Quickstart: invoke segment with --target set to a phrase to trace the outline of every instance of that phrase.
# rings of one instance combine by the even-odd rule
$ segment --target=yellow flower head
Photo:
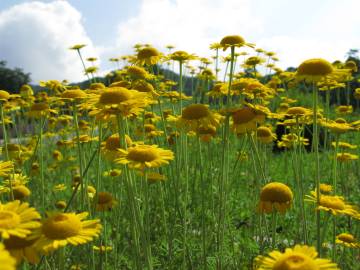
[[[316,251],[314,247],[310,247],[305,245],[297,245],[293,248],[286,248],[284,253],[277,251],[273,251],[268,254],[268,256],[258,256],[255,260],[257,270],[339,270],[336,264],[327,259],[317,258],[318,253]]]
[[[73,213],[50,213],[48,218],[44,220],[41,228],[34,234],[40,238],[34,245],[46,254],[57,249],[65,246],[69,244],[76,246],[78,245],[85,244],[93,239],[93,238],[98,236],[102,227],[99,220],[84,220],[88,215],[87,211],[79,214]]]
[[[183,51],[175,51],[175,52],[169,55],[168,54],[168,58],[175,61],[182,62],[190,60],[193,60],[197,58],[194,54],[188,54],[187,52]]]
[[[244,107],[242,108],[237,110],[232,113],[232,121],[233,119],[232,129],[238,134],[246,133],[247,132],[251,131],[255,131],[258,123],[263,123],[265,120],[266,114],[263,112],[254,108],[250,107]]]
[[[22,203],[18,200],[17,200],[3,204],[0,201],[0,236],[4,239],[8,239],[11,235],[23,238],[27,237],[31,232],[32,230],[37,228],[41,226],[41,223],[39,222],[40,216],[38,212],[33,208],[29,207],[29,203]]]
[[[161,55],[158,50],[152,47],[145,47],[141,49],[140,49],[137,54],[137,63],[140,65],[145,65],[143,64],[149,65],[153,65],[157,64],[160,60],[161,59]]]
[[[318,81],[322,79],[332,73],[334,70],[333,66],[327,61],[323,59],[319,58],[315,58],[313,59],[309,59],[301,63],[297,70],[296,76],[301,79],[304,79],[310,81]]]
[[[209,109],[208,105],[200,104],[192,104],[183,109],[181,117],[178,120],[178,125],[188,130],[195,130],[201,126],[205,127],[211,125],[217,127],[219,126],[221,119],[222,121],[222,116],[218,114],[213,112]]]
[[[79,50],[87,45],[85,44],[78,44],[74,45],[68,49],[75,50]]]
[[[285,213],[291,206],[293,198],[293,194],[290,188],[286,185],[282,183],[278,182],[272,182],[265,185],[262,189],[260,195],[260,202],[258,208],[260,212],[270,213],[276,210],[281,213]]]
[[[119,149],[119,158],[115,159],[115,163],[127,165],[130,167],[128,168],[138,169],[142,170],[146,168],[154,168],[159,167],[163,165],[169,164],[169,161],[174,159],[174,155],[171,150],[167,150],[160,148],[156,145],[136,145],[128,148],[127,150]]]
[[[325,211],[329,212],[334,215],[336,215],[341,214],[350,216],[358,219],[360,218],[359,213],[355,207],[349,204],[347,204],[343,197],[334,195],[328,195],[320,194],[320,197],[319,204],[316,209]],[[311,191],[310,194],[312,195],[306,195],[306,199],[305,200],[310,202],[317,203],[317,195],[316,191]]]
[[[4,240],[4,244],[6,248],[15,259],[16,259],[17,265],[20,265],[22,262],[24,260],[32,264],[37,264],[40,260],[38,252],[35,247],[34,244],[36,242],[37,238],[31,235],[26,238],[20,238],[16,236],[12,236],[8,239]]]
[[[347,247],[354,248],[360,248],[360,244],[352,234],[346,233],[342,233],[336,236],[336,243]]]
[[[257,128],[256,135],[257,139],[261,142],[265,144],[267,144],[272,143],[275,139],[276,141],[276,135],[272,132],[270,128],[265,126],[261,126]]]
[[[351,114],[353,111],[353,107],[351,105],[347,106],[346,105],[342,105],[337,107],[336,108],[335,110],[338,115],[342,115]]]
[[[225,36],[220,42],[220,44],[224,51],[228,48],[231,47],[238,47],[247,46],[252,47],[256,46],[254,44],[246,43],[243,37],[242,37],[238,35],[228,35],[230,36]]]
[[[3,243],[0,243],[0,262],[1,270],[16,270],[16,261],[9,253],[4,247]]]
[[[96,210],[99,211],[108,211],[112,209],[118,203],[117,200],[114,199],[111,193],[107,192],[98,192],[97,197],[96,206]]]
[[[337,156],[336,157],[338,161],[343,162],[349,161],[356,160],[359,158],[358,155],[356,155],[349,153],[337,153]]]

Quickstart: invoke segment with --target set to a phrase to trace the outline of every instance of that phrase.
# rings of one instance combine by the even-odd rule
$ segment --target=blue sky
[[[231,34],[238,34],[259,47],[276,52],[280,60],[279,67],[296,66],[307,58],[321,57],[330,61],[343,60],[346,52],[351,48],[360,48],[360,1],[356,0],[304,0],[300,1],[278,0],[141,0],[50,0],[44,1],[0,0],[0,59],[6,59],[10,66],[18,66],[31,73],[35,82],[41,79],[59,79],[80,80],[84,78],[75,53],[66,49],[74,43],[84,43],[88,45],[83,51],[85,57],[95,56],[100,59],[98,64],[104,73],[112,68],[107,58],[133,53],[132,46],[136,43],[149,43],[163,51],[166,44],[174,44],[177,49],[186,50],[197,55],[208,57],[212,55],[208,44],[220,41],[223,36]]]

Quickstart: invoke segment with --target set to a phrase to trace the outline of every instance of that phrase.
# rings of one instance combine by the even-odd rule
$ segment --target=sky
[[[225,35],[241,35],[247,42],[255,43],[257,47],[276,52],[280,61],[278,65],[282,68],[297,66],[306,59],[322,57],[329,61],[344,60],[347,51],[352,48],[360,48],[360,0],[292,0],[168,0],[55,0],[37,1],[15,0],[0,0],[0,60],[6,60],[9,67],[19,67],[30,73],[34,82],[51,79],[77,81],[85,79],[77,53],[68,49],[72,45],[82,43],[88,44],[82,51],[84,57],[99,57],[98,64],[102,73],[109,71],[113,66],[107,59],[133,53],[133,45],[137,43],[148,43],[166,53],[165,45],[174,44],[177,50],[185,50],[200,56],[209,57],[214,54],[209,48],[209,44],[220,41]]]

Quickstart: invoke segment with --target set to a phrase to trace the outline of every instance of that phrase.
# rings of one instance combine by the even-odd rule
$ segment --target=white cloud
[[[119,24],[118,33],[117,47],[128,53],[131,47],[137,43],[149,43],[163,50],[167,44],[174,44],[178,50],[186,50],[191,53],[195,53],[202,56],[210,54],[209,44],[215,42],[219,42],[223,36],[231,34],[239,34],[247,38],[249,42],[253,32],[257,32],[261,31],[261,24],[255,14],[252,14],[249,0],[231,0],[217,1],[199,0],[195,1],[191,0],[143,0],[138,14],[127,21]]]
[[[231,34],[240,34],[249,42],[253,42],[264,49],[277,52],[280,59],[279,65],[284,68],[290,66],[296,66],[306,59],[316,57],[321,57],[332,61],[337,59],[344,60],[345,53],[352,48],[360,45],[360,18],[356,13],[360,6],[360,2],[355,0],[348,1],[347,5],[338,1],[329,1],[318,3],[315,9],[310,9],[306,3],[295,5],[294,10],[288,10],[293,7],[287,4],[285,11],[281,8],[286,1],[275,2],[279,6],[272,10],[272,5],[263,0],[225,0],[221,1],[213,0],[143,0],[138,14],[125,22],[120,23],[118,29],[118,36],[116,48],[118,53],[131,53],[131,47],[136,43],[150,43],[164,51],[164,46],[169,43],[176,45],[176,49],[184,50],[203,56],[210,56],[209,44],[220,41],[223,36]],[[108,56],[112,50],[107,50]]]
[[[84,80],[83,69],[79,58],[76,52],[68,49],[71,45],[82,43],[89,45],[82,50],[85,57],[97,56],[96,52],[82,24],[82,15],[66,1],[55,1],[50,3],[34,2],[26,3],[14,6],[0,13],[0,59],[5,59],[10,67],[22,67],[24,71],[32,73],[31,77],[36,82],[40,80],[59,79],[57,80],[67,79],[73,81]]]

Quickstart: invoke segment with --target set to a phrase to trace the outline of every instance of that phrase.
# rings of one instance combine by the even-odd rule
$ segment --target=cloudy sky
[[[330,61],[343,60],[347,51],[351,48],[360,48],[360,0],[292,0],[221,0],[67,0],[30,1],[22,0],[0,0],[0,60],[6,60],[10,67],[20,67],[31,73],[34,82],[51,79],[78,81],[84,79],[80,62],[75,52],[67,49],[73,44],[84,43],[88,45],[83,51],[84,57],[99,57],[101,70],[105,71],[112,68],[107,58],[121,56],[132,52],[132,46],[136,43],[149,43],[163,51],[166,44],[174,44],[176,48],[203,56],[210,56],[209,44],[220,41],[223,36],[233,34],[242,35],[248,42],[255,43],[259,47],[276,52],[280,60],[279,67],[296,66],[306,58],[321,57]]]

